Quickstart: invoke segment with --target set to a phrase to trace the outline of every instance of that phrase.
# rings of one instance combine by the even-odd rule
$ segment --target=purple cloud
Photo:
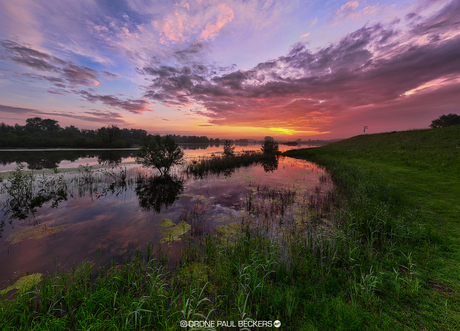
[[[99,85],[98,78],[98,72],[90,68],[83,66],[79,66],[75,64],[69,63],[66,67],[62,69],[62,73],[64,78],[73,86],[85,85],[88,86],[95,85]]]
[[[66,81],[71,85],[75,87],[82,85],[91,86],[99,85],[99,73],[95,70],[84,66],[80,66],[70,61],[66,61],[42,52],[36,50],[28,46],[22,45],[10,40],[1,40],[0,44],[3,48],[3,57],[25,67],[37,70],[58,74],[61,77],[55,77],[39,75],[30,73],[26,73],[25,75],[30,78],[47,80],[51,82],[60,83]]]
[[[354,109],[407,102],[409,95],[405,93],[431,83],[430,82],[450,76],[460,75],[460,37],[458,33],[460,10],[460,3],[453,1],[437,13],[421,22],[408,33],[390,26],[386,27],[380,24],[366,26],[347,35],[337,42],[313,52],[304,44],[298,43],[293,46],[287,55],[260,64],[249,70],[239,70],[224,74],[210,74],[210,70],[191,66],[175,67],[145,67],[141,72],[153,81],[144,97],[161,103],[186,105],[196,101],[207,110],[196,112],[209,118],[212,124],[271,126],[287,125],[310,126],[321,115],[326,123],[328,117],[339,116]],[[437,35],[422,43],[419,38],[427,34]],[[443,96],[451,100],[455,97],[445,90]],[[418,98],[412,98],[413,107],[418,106]],[[445,38],[441,34],[453,32]]]
[[[29,117],[42,116],[40,117],[49,116],[55,118],[56,116],[61,117],[71,118],[85,121],[94,122],[105,124],[110,123],[124,125],[129,124],[123,120],[123,116],[121,114],[113,112],[84,112],[89,116],[70,113],[47,112],[30,108],[16,107],[9,106],[0,104],[0,113],[7,113],[20,114]]]
[[[442,9],[436,14],[422,22],[414,26],[413,31],[414,35],[436,34],[448,32],[454,28],[459,30],[460,26],[460,1],[452,1]]]
[[[7,57],[13,61],[19,64],[30,68],[39,70],[43,71],[47,71],[58,72],[59,68],[54,64],[61,64],[61,60],[26,46],[17,43],[13,41],[7,40],[1,40],[0,44],[4,49]]]
[[[102,71],[103,75],[104,74],[106,78],[111,79],[115,79],[119,78],[119,76],[113,73],[106,71]]]
[[[5,57],[23,66],[38,70],[52,73],[59,76],[50,76],[40,75],[33,73],[25,73],[21,75],[34,80],[40,80],[47,81],[53,84],[59,90],[53,89],[48,90],[49,93],[59,95],[66,93],[74,93],[81,96],[86,100],[93,102],[99,101],[108,106],[128,111],[137,114],[148,111],[148,102],[145,100],[122,100],[112,95],[101,95],[95,94],[90,91],[78,90],[69,91],[65,90],[68,86],[72,87],[85,86],[95,86],[99,85],[99,72],[88,67],[79,65],[69,61],[64,61],[58,58],[12,41],[5,40],[0,42],[3,47]],[[110,79],[118,78],[118,76],[107,71],[102,71],[102,74]]]
[[[111,107],[122,109],[133,113],[138,114],[145,112],[149,110],[147,107],[149,103],[145,100],[122,100],[112,95],[100,95],[89,93],[91,92],[81,90],[77,93],[86,100],[95,103],[93,102],[99,101]]]

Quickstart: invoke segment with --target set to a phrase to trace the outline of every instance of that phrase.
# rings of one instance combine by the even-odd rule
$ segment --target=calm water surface
[[[57,168],[62,169],[76,168],[81,165],[101,166],[131,164],[135,162],[135,157],[137,149],[112,149],[108,150],[98,149],[89,150],[69,149],[18,149],[14,150],[0,149],[0,172],[14,171],[19,163],[25,164],[25,169],[32,170],[37,170]],[[184,150],[186,158],[195,158],[205,156],[217,155],[222,153],[223,149],[223,145],[216,146],[193,144],[179,145]],[[246,146],[235,146],[235,152],[254,150],[260,150],[261,144],[249,144]],[[281,145],[278,147],[282,151],[297,148],[305,148],[310,146],[304,145],[293,146]]]
[[[89,259],[101,264],[114,260],[121,263],[137,249],[145,249],[145,244],[152,243],[154,248],[169,252],[170,264],[178,259],[181,246],[188,234],[220,233],[215,229],[240,221],[247,208],[248,197],[263,192],[296,192],[284,218],[295,220],[297,207],[315,191],[331,189],[329,180],[325,180],[324,170],[312,163],[283,157],[279,158],[276,167],[270,167],[274,171],[266,172],[261,164],[238,169],[228,176],[211,175],[202,179],[183,177],[181,169],[173,169],[173,177],[166,179],[151,178],[151,171],[133,163],[132,151],[123,151],[121,168],[80,169],[80,171],[68,171],[63,174],[36,176],[34,187],[35,194],[40,190],[40,185],[57,189],[65,183],[67,195],[64,199],[54,199],[37,204],[35,210],[11,211],[12,201],[4,191],[0,196],[0,221],[3,225],[0,241],[0,289],[5,288],[20,276],[39,272],[44,274],[63,268],[70,268],[75,264]],[[60,160],[59,168],[76,168],[77,164],[101,165],[101,155],[94,154],[71,161]],[[198,150],[186,150],[187,156],[191,157],[220,152],[221,148]],[[176,237],[171,228],[186,223],[192,227],[185,235]],[[120,184],[120,169],[126,173],[125,183]]]

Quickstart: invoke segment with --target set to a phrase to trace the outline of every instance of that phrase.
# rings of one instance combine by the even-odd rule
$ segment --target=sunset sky
[[[36,116],[58,120],[62,127],[71,125],[91,129],[114,124],[121,128],[142,128],[150,133],[192,135],[225,138],[262,138],[267,135],[282,139],[318,139],[345,138],[363,133],[363,126],[369,126],[368,133],[424,128],[442,114],[460,113],[460,0],[426,0],[411,1],[391,0],[311,0],[177,0],[68,0],[0,0],[0,122],[24,125],[25,119]]]

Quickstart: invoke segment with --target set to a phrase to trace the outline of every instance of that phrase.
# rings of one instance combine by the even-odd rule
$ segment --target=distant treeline
[[[139,144],[143,137],[147,135],[146,130],[136,129],[121,129],[115,126],[107,127],[103,127],[96,130],[79,129],[73,125],[61,128],[57,120],[36,118],[26,119],[26,125],[22,126],[18,124],[11,126],[2,122],[0,125],[0,147],[11,147],[15,148],[20,147],[27,148],[42,147],[55,148],[59,147],[70,148],[121,148],[130,147],[135,144]]]
[[[73,125],[62,128],[56,120],[34,117],[26,120],[26,125],[22,126],[18,124],[11,126],[2,122],[0,125],[0,148],[128,148],[138,145],[147,134],[147,131],[140,129],[121,129],[115,126],[102,127],[95,130],[79,129]],[[219,145],[221,142],[220,138],[215,139],[206,137],[170,135],[177,143],[182,143]]]
[[[39,117],[28,118],[24,126],[17,124],[13,126],[4,123],[0,123],[0,148],[124,148],[135,147],[140,144],[143,138],[147,135],[147,131],[140,129],[121,129],[115,126],[102,127],[95,130],[79,129],[73,125],[62,128],[55,119],[43,119]],[[170,135],[177,144],[198,144],[215,146],[224,145],[225,139],[214,138],[209,138],[205,136],[192,136]],[[237,145],[244,146],[254,143],[263,143],[263,139],[259,141],[251,139],[238,139],[229,141]],[[323,145],[332,141],[315,140],[301,141],[300,140],[295,141],[300,144]]]
[[[206,137],[207,136],[186,136],[176,135],[170,135],[170,136],[176,143],[185,144],[203,144],[218,145],[224,141],[222,139],[222,141],[218,138],[215,139]]]

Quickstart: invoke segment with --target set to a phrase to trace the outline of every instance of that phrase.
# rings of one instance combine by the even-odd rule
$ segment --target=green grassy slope
[[[412,211],[412,217],[407,218],[408,225],[421,224],[424,234],[418,242],[402,243],[400,248],[410,244],[414,258],[414,262],[420,269],[423,290],[416,301],[406,306],[396,305],[386,301],[384,310],[401,322],[405,319],[418,319],[417,328],[424,329],[460,329],[460,172],[460,125],[446,128],[408,131],[357,136],[319,148],[289,151],[284,155],[309,160],[328,166],[337,163],[356,168],[367,170],[395,185],[405,198],[404,204]],[[335,173],[333,165],[330,170],[337,181],[341,181],[343,174]]]

